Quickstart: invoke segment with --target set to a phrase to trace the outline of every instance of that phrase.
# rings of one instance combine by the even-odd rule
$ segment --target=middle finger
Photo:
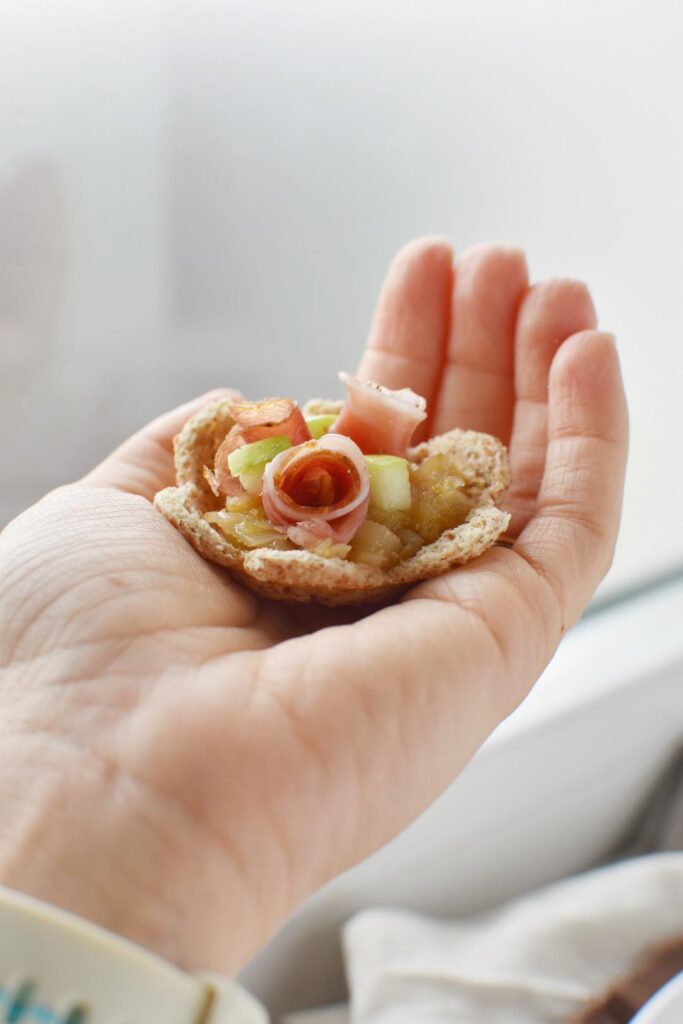
[[[515,324],[519,307],[529,285],[525,257],[520,250],[500,245],[480,245],[468,250],[456,266],[450,341],[434,422],[434,434],[458,427],[493,434],[508,443],[512,422],[514,399],[513,373]]]

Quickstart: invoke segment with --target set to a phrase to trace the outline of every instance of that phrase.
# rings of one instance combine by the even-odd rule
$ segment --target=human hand
[[[610,565],[619,520],[627,439],[626,409],[613,340],[597,330],[589,294],[577,281],[552,281],[529,288],[523,254],[498,246],[467,251],[453,272],[450,246],[429,238],[410,244],[396,258],[383,289],[360,374],[393,387],[409,386],[429,399],[431,433],[461,426],[494,433],[510,444],[513,483],[508,496],[515,546],[494,548],[467,566],[413,588],[399,603],[361,616],[261,602],[193,550],[149,503],[155,492],[173,482],[172,437],[205,398],[166,415],[135,436],[81,482],[56,490],[13,522],[0,537],[0,882],[53,902],[138,941],[182,965],[236,973],[309,893],[395,835],[448,785],[494,728],[523,699]]]

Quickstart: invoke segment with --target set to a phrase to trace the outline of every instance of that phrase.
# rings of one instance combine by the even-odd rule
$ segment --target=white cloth
[[[337,1005],[329,1007],[321,1008],[305,1011],[291,1015],[282,1018],[279,1024],[349,1024],[350,1019],[347,1006],[342,1005]]]
[[[655,943],[683,933],[683,853],[665,853],[628,861],[547,887],[482,917],[450,923],[396,909],[369,909],[355,916],[344,928],[344,945],[351,1000],[351,1024],[565,1024],[569,1017],[624,972],[642,952]]]

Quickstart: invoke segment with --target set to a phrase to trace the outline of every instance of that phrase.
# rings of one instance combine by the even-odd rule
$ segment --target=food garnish
[[[470,510],[464,478],[446,455],[436,454],[415,465],[405,457],[415,429],[426,416],[426,401],[407,388],[397,392],[341,373],[348,395],[340,413],[304,417],[291,399],[271,399],[255,403],[235,403],[229,407],[235,424],[217,451],[215,465],[206,469],[207,478],[218,480],[218,493],[229,495],[225,510],[207,512],[204,519],[243,547],[282,547],[283,541],[326,557],[336,557],[387,569],[465,520]],[[234,500],[241,492],[261,501],[241,512],[235,508]]]
[[[203,556],[226,567],[239,582],[271,598],[300,601],[316,600],[335,605],[375,601],[398,594],[409,585],[444,572],[485,552],[506,530],[510,516],[496,505],[509,481],[508,457],[502,443],[490,435],[457,429],[416,445],[413,434],[428,419],[425,399],[406,388],[397,391],[341,373],[346,389],[345,402],[313,400],[302,410],[291,398],[271,398],[258,402],[221,398],[194,415],[175,442],[176,485],[158,493],[154,504]]]

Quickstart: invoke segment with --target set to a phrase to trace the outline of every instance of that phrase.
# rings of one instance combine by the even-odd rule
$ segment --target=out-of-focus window
[[[167,406],[215,385],[235,384],[253,396],[275,391],[305,396],[335,392],[335,369],[356,364],[384,266],[400,243],[424,231],[451,235],[460,249],[478,240],[506,240],[526,247],[534,276],[575,275],[591,283],[602,322],[619,335],[632,413],[632,451],[624,526],[610,587],[617,588],[683,563],[681,437],[683,433],[683,367],[680,240],[683,235],[683,139],[678,98],[683,94],[680,5],[674,0],[541,2],[418,0],[334,3],[323,0],[155,0],[46,3],[35,0],[4,0],[0,41],[0,524],[46,489],[85,470],[131,430]]]

